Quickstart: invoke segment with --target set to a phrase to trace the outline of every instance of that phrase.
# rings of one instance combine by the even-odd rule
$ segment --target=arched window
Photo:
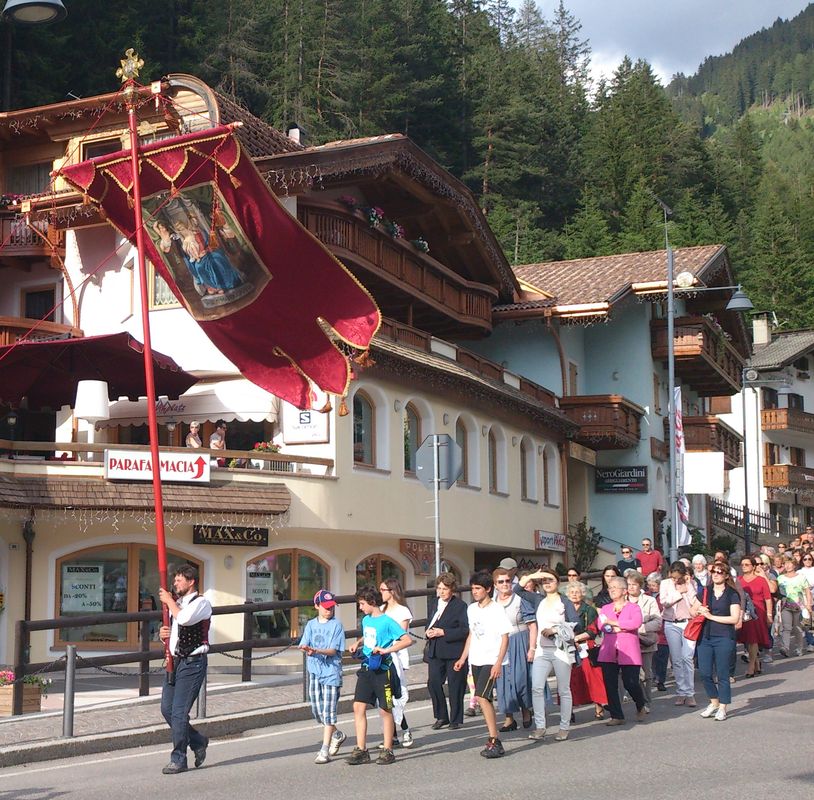
[[[456,422],[455,433],[455,440],[461,449],[462,455],[462,471],[457,483],[469,485],[468,432],[463,420],[459,418]]]
[[[109,612],[130,612],[160,609],[158,594],[160,583],[155,545],[131,544],[107,545],[74,552],[57,560],[56,567],[57,598],[54,616],[84,616],[91,614]],[[80,643],[84,649],[137,649],[139,645],[138,623],[114,623],[62,629],[56,632],[56,644]],[[200,591],[205,589],[204,575],[198,560],[176,551],[168,551],[168,586],[170,586],[176,569],[188,563],[198,568]],[[152,626],[157,635],[158,622]]]
[[[559,460],[557,448],[552,444],[548,443],[544,447],[542,459],[543,479],[543,500],[545,504],[552,505],[559,505]]]
[[[493,429],[488,432],[488,484],[490,492],[495,493],[498,491],[498,486],[497,441]]]
[[[417,409],[412,403],[408,403],[405,408],[403,425],[404,431],[404,469],[405,473],[415,474],[416,468],[415,457],[422,440],[421,427],[421,418]]]
[[[309,552],[297,549],[287,549],[269,552],[247,563],[247,600],[257,602],[268,602],[276,600],[310,600],[319,589],[330,586],[330,570],[325,563]],[[299,635],[307,621],[315,615],[315,611],[311,606],[283,611],[265,611],[254,614],[255,631],[255,638],[279,638]]]
[[[379,554],[373,554],[362,559],[356,566],[356,582],[357,590],[370,584],[377,589],[381,581],[391,577],[398,579],[404,589],[406,574],[404,568],[387,556]]]
[[[527,437],[522,437],[520,444],[520,461],[521,495],[522,499],[527,500],[537,500],[537,478],[536,473],[535,450],[533,442]]]
[[[369,466],[376,466],[376,450],[374,405],[368,396],[363,391],[357,391],[353,399],[353,457],[354,463]]]

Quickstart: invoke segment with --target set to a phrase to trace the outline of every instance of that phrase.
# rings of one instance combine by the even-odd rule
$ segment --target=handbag
[[[587,655],[589,661],[593,667],[599,667],[599,653],[600,649],[597,645],[596,647],[590,648]]]
[[[690,619],[685,628],[683,634],[685,639],[697,642],[701,637],[706,618],[700,614]],[[703,601],[702,605],[707,605],[708,587],[705,587]]]

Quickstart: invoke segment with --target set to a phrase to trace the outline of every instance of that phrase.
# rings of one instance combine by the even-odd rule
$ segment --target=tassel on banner
[[[375,360],[370,355],[369,350],[364,350],[353,359],[356,364],[362,369],[369,368],[375,366]]]
[[[218,235],[214,226],[209,231],[209,249],[216,249],[220,247],[219,239]]]
[[[328,413],[332,410],[332,406],[330,398],[330,395],[327,395],[326,403],[323,406],[318,412],[323,414]]]
[[[343,396],[339,407],[338,414],[341,417],[347,416],[349,412],[346,402],[346,398]]]
[[[170,198],[176,198],[180,196],[180,193],[174,183],[173,181],[170,185]]]
[[[134,209],[135,205],[132,195],[131,196],[128,192],[127,197],[127,204],[130,209]]]
[[[91,205],[91,200],[88,194],[87,193],[83,193],[82,200],[82,204],[83,206],[87,206]]]
[[[225,225],[226,221],[224,216],[222,212],[218,207],[213,212],[213,227],[221,227]]]
[[[238,189],[242,186],[241,182],[233,175],[231,174],[229,175],[233,188]]]

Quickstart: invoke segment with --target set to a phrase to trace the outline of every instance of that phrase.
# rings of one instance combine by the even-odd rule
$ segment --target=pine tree
[[[569,259],[574,259],[608,255],[614,252],[614,240],[607,222],[595,197],[592,193],[586,191],[582,194],[580,209],[566,225],[564,231],[564,258]]]
[[[624,210],[621,227],[617,240],[617,245],[619,252],[640,252],[657,249],[664,247],[664,221],[663,214],[655,199],[645,179],[641,178],[638,182]]]

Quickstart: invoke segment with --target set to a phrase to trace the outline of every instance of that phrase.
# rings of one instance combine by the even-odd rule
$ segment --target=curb
[[[163,724],[122,731],[66,738],[55,738],[29,743],[0,748],[0,768],[108,752],[171,742],[170,729]],[[195,721],[195,728],[211,738],[215,738],[239,735],[247,731],[270,726],[313,719],[309,702],[275,708],[233,713]],[[430,693],[424,684],[409,688],[411,700],[427,700]],[[353,698],[349,696],[339,700],[338,713],[345,714],[352,712]]]

